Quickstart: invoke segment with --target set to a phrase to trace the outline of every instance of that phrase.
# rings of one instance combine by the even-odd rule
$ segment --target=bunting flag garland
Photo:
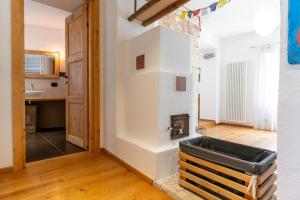
[[[218,2],[214,3],[208,7],[210,8],[211,12],[215,12],[218,4]]]
[[[218,9],[220,9],[224,7],[224,6],[230,2],[230,0],[219,0],[219,1],[212,4],[206,7],[199,9],[195,10],[181,11],[180,19],[185,19],[187,15],[190,18],[197,16],[199,16],[201,10],[201,16],[205,16],[206,15],[210,12],[214,12]]]
[[[208,7],[201,9],[201,16],[204,16],[208,14]],[[199,11],[200,11],[200,10],[199,9]]]
[[[191,18],[192,18],[193,15],[193,11],[188,11],[188,17]]]
[[[182,20],[184,20],[186,18],[187,12],[188,11],[182,11],[182,14],[178,17]]]
[[[180,14],[179,19],[183,20],[187,17],[191,19],[193,17],[197,17],[199,20],[199,28],[201,32],[201,17],[206,15],[210,12],[214,12],[218,9],[220,9],[222,8],[232,0],[220,0],[206,7],[199,9],[195,10],[181,11],[181,16]]]
[[[218,3],[218,8],[221,8],[225,6],[228,2],[228,0],[220,0]]]
[[[201,9],[196,10],[192,11],[193,15],[194,16],[200,15],[199,14]]]

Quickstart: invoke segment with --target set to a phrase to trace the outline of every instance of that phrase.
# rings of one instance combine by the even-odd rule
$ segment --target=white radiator
[[[247,96],[247,66],[246,62],[241,62],[237,63],[233,63],[227,64],[226,69],[226,117],[225,121],[235,123],[242,123],[242,124],[246,123],[246,104],[247,104],[246,100]]]

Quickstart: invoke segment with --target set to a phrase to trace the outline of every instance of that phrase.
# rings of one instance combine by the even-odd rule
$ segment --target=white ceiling
[[[279,7],[279,0],[231,0],[229,4],[213,13],[210,13],[202,18],[202,28],[209,32],[213,33],[217,38],[224,38],[240,34],[254,31],[254,21],[258,8],[263,1],[268,1],[277,5],[279,14],[280,16]],[[218,0],[192,0],[185,6],[192,10],[202,8],[208,6]]]
[[[56,8],[70,12],[72,12],[79,8],[84,2],[84,0],[32,0],[38,2],[51,6],[56,7]]]
[[[72,13],[68,12],[49,6],[39,3],[36,2],[32,0],[25,0],[25,16],[24,18],[25,24],[35,25],[38,26],[42,26],[60,29],[64,29],[65,25],[65,18]]]
[[[231,0],[230,3],[221,9],[202,17],[202,30],[208,32],[219,38],[224,38],[240,34],[254,31],[254,20],[258,7],[263,1],[278,2],[278,0]],[[63,10],[73,10],[77,8],[81,5],[83,0],[25,0],[25,23],[35,25],[62,29],[65,25],[64,19],[71,13]],[[216,2],[218,0],[192,0],[185,6],[192,10],[202,8],[208,6],[212,3]],[[52,6],[45,5],[47,4]],[[37,2],[44,2],[40,3]]]

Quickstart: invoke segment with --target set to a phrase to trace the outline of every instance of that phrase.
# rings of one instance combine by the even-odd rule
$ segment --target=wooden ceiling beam
[[[181,7],[185,4],[191,0],[179,0],[177,1],[160,11],[158,13],[142,22],[143,26],[147,26],[151,24],[156,21],[172,12],[177,9]]]
[[[149,9],[161,0],[151,0],[144,5],[128,18],[129,21],[133,21],[135,19],[140,15]]]

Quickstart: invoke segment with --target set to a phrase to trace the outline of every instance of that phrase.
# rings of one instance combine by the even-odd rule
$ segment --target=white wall
[[[190,118],[189,122],[190,131],[190,135],[194,135],[195,125],[195,109],[194,89],[192,71],[192,43],[191,38],[181,33],[162,27],[160,27],[161,31],[160,46],[160,61],[161,59],[160,68],[160,81],[159,86],[160,90],[159,113],[159,128],[160,132],[158,140],[158,146],[168,145],[176,142],[170,140],[170,131],[167,129],[170,125],[170,115],[189,114]],[[176,91],[176,76],[186,76],[186,91],[182,92]]]
[[[170,127],[170,115],[190,113],[191,121],[191,132],[193,132],[195,126],[193,122],[194,116],[193,108],[194,102],[192,97],[193,89],[191,71],[191,42],[190,38],[181,33],[175,32],[163,27],[157,27],[125,42],[125,47],[122,53],[124,56],[124,61],[120,68],[123,76],[119,79],[122,80],[121,89],[122,93],[119,93],[120,110],[118,110],[121,116],[120,121],[121,127],[117,134],[136,139],[135,140],[142,142],[143,146],[147,145],[151,148],[159,147],[170,144],[170,132],[167,127]],[[187,77],[187,92],[176,92],[176,75],[182,75]],[[145,69],[137,71],[135,68],[136,62],[136,57],[140,55],[145,55]]]
[[[119,111],[122,115],[119,120],[122,125],[122,127],[117,134],[126,136],[132,138],[149,145],[152,147],[156,145],[157,141],[158,126],[159,96],[159,88],[160,52],[160,29],[153,29],[125,42],[124,40],[125,46],[123,50],[124,60],[122,67],[122,72],[120,78],[122,94],[120,94],[118,99],[122,105],[121,109]],[[145,69],[137,71],[136,68],[136,57],[140,55],[145,55]]]
[[[192,56],[191,48],[192,50],[191,38],[187,36],[182,33],[176,32],[172,30],[167,28],[161,27],[160,51],[160,57],[161,61],[160,65],[160,70],[166,72],[170,72],[180,74],[191,74],[192,72],[192,62],[191,64]]]
[[[145,28],[136,22],[130,22],[126,19],[133,11],[133,4],[128,0],[118,0],[116,1],[107,1],[103,2],[102,8],[109,18],[104,20],[106,25],[104,32],[104,47],[106,51],[104,56],[103,85],[104,114],[102,115],[104,127],[101,131],[105,134],[103,139],[104,143],[104,147],[150,177],[154,179],[163,174],[169,174],[176,166],[176,162],[177,156],[176,151],[171,151],[173,156],[168,158],[174,164],[169,166],[166,162],[163,167],[157,163],[160,160],[166,159],[165,154],[160,156],[160,152],[172,149],[178,147],[178,141],[165,148],[155,149],[148,142],[144,143],[140,140],[152,140],[153,145],[153,138],[144,135],[141,131],[144,127],[144,132],[149,132],[149,126],[134,127],[140,121],[139,117],[140,115],[128,117],[124,120],[123,112],[128,115],[136,113],[138,109],[132,110],[126,105],[136,106],[143,109],[143,105],[131,100],[135,98],[134,91],[137,95],[143,92],[147,101],[151,105],[155,104],[151,99],[152,92],[144,89],[154,87],[156,83],[150,76],[154,76],[158,68],[153,61],[148,62],[146,57],[146,63],[152,67],[137,73],[135,70],[135,57],[141,49],[139,46],[131,52],[123,53],[126,46],[125,41],[138,36],[153,27],[151,26]],[[132,68],[127,69],[126,64],[127,53],[134,55],[129,62]],[[142,77],[149,79],[142,85],[134,85],[132,81],[143,81],[139,79]],[[170,61],[163,61],[167,64],[163,66],[163,70],[168,73]],[[155,43],[155,38],[148,40],[140,43],[142,44]],[[181,68],[177,74],[186,74],[187,72]],[[169,141],[169,133],[162,136],[162,142],[167,136]],[[175,75],[172,75],[174,86],[175,91]],[[158,55],[154,53],[149,57],[153,58]],[[142,75],[141,77],[135,76],[133,72]],[[124,76],[124,69],[128,76]],[[163,129],[167,128],[164,122]],[[177,62],[173,67],[179,66]],[[171,47],[177,47],[173,43]],[[160,167],[160,174],[157,174]],[[159,81],[162,79],[158,75]],[[130,88],[136,89],[131,91]],[[171,51],[167,47],[166,50]],[[177,52],[174,56],[178,56]],[[168,122],[170,116],[168,114]],[[138,131],[130,131],[132,130],[140,130]],[[171,61],[172,65],[175,62]]]
[[[33,89],[37,91],[41,91],[45,92],[40,96],[43,97],[61,98],[65,98],[66,96],[66,82],[67,80],[63,77],[58,78],[60,79],[40,79],[26,78],[25,81],[25,90],[31,90],[31,84],[33,84]],[[57,83],[57,87],[51,87],[51,83]]]
[[[63,72],[65,71],[65,29],[52,28],[44,26],[40,26],[25,24],[25,49],[30,50],[50,51],[55,52],[60,52],[60,71]],[[34,84],[34,90],[44,91],[43,96],[47,96],[63,98],[66,96],[66,80],[62,77],[59,79],[35,79],[25,78],[25,89],[29,91],[30,84]],[[51,87],[51,82],[56,82],[58,85],[58,87]]]
[[[217,113],[217,93],[219,86],[217,83],[218,71],[219,66],[218,65],[217,51],[215,50],[210,50],[208,51],[201,51],[200,56],[201,80],[200,85],[199,83],[200,103],[200,119],[212,120],[216,121]],[[204,59],[203,56],[208,53],[214,53],[216,57],[208,59]]]
[[[248,124],[252,124],[253,120],[253,114],[252,110],[254,109],[254,95],[255,95],[253,86],[254,80],[254,66],[255,56],[257,49],[249,47],[257,46],[265,44],[274,43],[280,43],[280,31],[278,27],[270,36],[264,37],[260,36],[254,32],[249,33],[236,36],[224,39],[220,41],[220,54],[221,86],[220,84],[221,90],[221,121],[226,119],[225,114],[226,116],[225,94],[226,78],[225,80],[226,69],[226,65],[229,63],[239,62],[246,61],[248,65],[247,76],[248,76],[247,85],[247,111],[246,109],[247,114],[246,121]]]
[[[300,65],[289,65],[287,62],[287,19],[288,1],[284,0],[281,1],[282,9],[281,7],[282,12],[281,47],[281,58],[280,81],[279,95],[278,130],[278,168],[279,173],[278,176],[278,200],[299,200],[300,176],[300,166],[299,168],[300,160],[299,154],[300,134],[300,100],[299,102],[300,94]]]
[[[187,36],[181,33],[175,32],[163,27],[156,27],[150,30],[122,43],[119,47],[120,52],[118,59],[122,65],[116,65],[119,69],[118,78],[121,93],[118,93],[117,101],[120,106],[117,109],[119,115],[118,122],[120,125],[117,132],[117,140],[122,140],[131,145],[133,143],[141,149],[140,152],[149,151],[154,159],[150,166],[154,165],[152,178],[158,177],[158,171],[163,174],[171,170],[166,167],[167,163],[159,163],[159,158],[163,158],[164,152],[178,147],[178,141],[171,141],[169,128],[170,126],[170,116],[177,114],[189,114],[191,118],[190,123],[190,132],[193,136],[195,125],[193,120],[194,116],[194,106],[192,73],[191,60],[191,39]],[[187,77],[187,88],[186,92],[176,92],[176,75],[182,75]],[[145,69],[141,70],[136,70],[136,57],[140,55],[145,55]],[[137,153],[130,153],[134,159],[132,165],[137,166],[141,163],[144,163],[144,156],[140,157],[135,155]],[[170,151],[172,155],[171,160],[178,155],[174,151]],[[140,168],[141,171],[147,171],[147,168]],[[164,168],[162,170],[158,170],[158,167]],[[122,155],[118,151],[117,154]]]
[[[60,53],[61,65],[60,71],[64,72],[65,70],[65,30],[63,29],[52,28],[44,26],[38,26],[27,24],[25,24],[25,29],[24,27],[25,35],[25,49],[32,50],[50,51],[57,52],[57,51]]]
[[[214,32],[205,27],[201,32],[200,37],[199,43],[200,53],[199,61],[201,70],[201,83],[198,82],[198,76],[196,81],[197,87],[197,94],[200,94],[200,119],[212,120],[218,123],[220,120],[220,56],[219,54],[220,44],[219,38],[215,36]],[[216,57],[207,60],[202,57],[207,53],[214,53]]]
[[[1,28],[0,47],[0,83],[1,87],[0,92],[0,168],[13,166],[13,157],[12,134],[12,96],[11,65],[11,11],[10,13],[11,7],[10,0],[2,0],[0,3],[0,24]]]
[[[170,144],[170,132],[168,128],[170,125],[170,115],[190,113],[192,119],[194,112],[193,108],[194,102],[192,97],[193,91],[191,71],[191,39],[183,34],[168,29],[163,27],[156,27],[134,38],[127,41],[123,51],[124,59],[122,67],[122,77],[120,77],[122,95],[118,98],[122,107],[119,111],[122,115],[120,121],[122,128],[118,131],[118,135],[122,135],[142,142],[144,147],[147,143],[151,148],[159,147]],[[176,92],[176,75],[183,75],[187,77],[187,92]],[[135,67],[136,63],[136,57],[140,55],[145,55],[145,69],[136,71]],[[191,133],[195,126],[192,120],[190,120]]]
[[[131,2],[122,0],[104,0],[101,7],[103,23],[102,30],[102,43],[101,48],[106,52],[103,52],[103,64],[104,68],[102,70],[102,94],[101,98],[102,102],[102,115],[101,138],[103,142],[103,147],[115,154],[128,163],[134,166],[138,169],[145,169],[143,172],[150,177],[155,177],[155,155],[146,150],[139,147],[132,142],[124,140],[116,136],[119,129],[117,108],[121,106],[117,104],[117,100],[120,99],[121,90],[118,91],[117,85],[121,84],[116,80],[120,73],[117,69],[117,64],[122,65],[118,58],[122,56],[121,52],[117,49],[121,45],[119,41],[123,41],[135,36],[147,30],[143,27],[135,23],[128,22],[126,18],[130,15],[133,10],[133,5]],[[141,162],[136,162],[136,157],[141,157],[148,158]],[[132,153],[135,153],[133,157]]]
[[[118,137],[117,134],[120,130],[120,126],[119,122],[121,117],[119,111],[123,106],[119,104],[122,102],[122,92],[121,88],[120,75],[123,63],[122,62],[122,42],[140,34],[149,29],[135,23],[129,22],[127,18],[133,11],[133,4],[128,0],[106,0],[102,2],[102,16],[104,28],[102,28],[103,43],[101,48],[105,50],[103,57],[104,61],[103,65],[106,67],[102,71],[102,98],[103,108],[102,113],[103,123],[101,132],[103,136],[103,147],[110,151],[138,169],[143,169],[143,173],[150,177],[155,177],[155,167],[156,169],[155,161],[156,159],[154,154],[134,144],[134,141],[129,141],[124,138]],[[141,162],[137,162],[137,158],[142,158],[140,157],[147,158]]]

